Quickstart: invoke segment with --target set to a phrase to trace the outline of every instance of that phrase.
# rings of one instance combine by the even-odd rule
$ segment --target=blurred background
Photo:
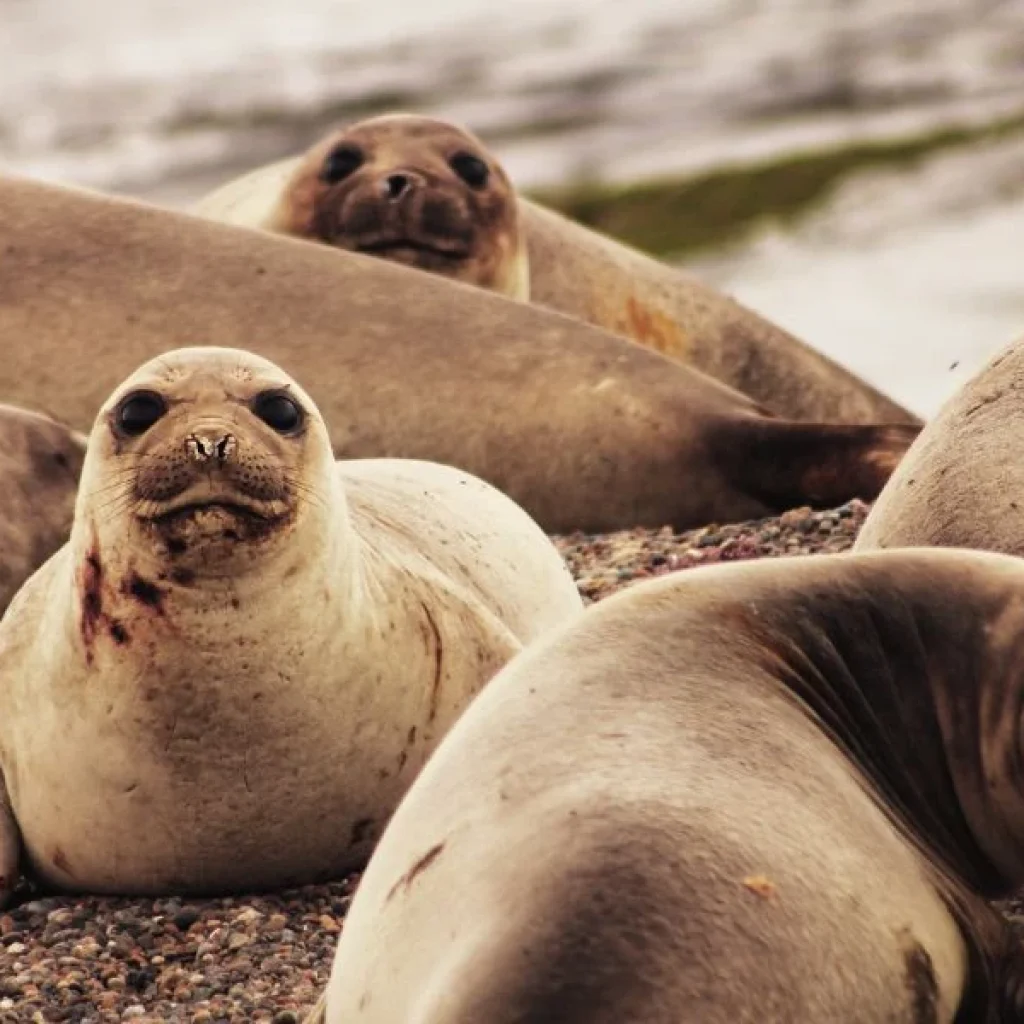
[[[1024,4],[1017,0],[281,0],[0,0],[0,166],[9,171],[111,190],[181,207],[235,174],[306,147],[333,125],[391,109],[413,110],[461,121],[488,142],[522,190],[701,276],[834,357],[927,416],[982,362],[1024,330]]]

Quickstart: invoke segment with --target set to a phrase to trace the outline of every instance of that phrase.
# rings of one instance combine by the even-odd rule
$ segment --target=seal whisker
[[[285,483],[293,493],[300,504],[310,505],[322,511],[329,511],[329,504],[327,498],[318,488],[310,486],[296,479],[289,479]]]

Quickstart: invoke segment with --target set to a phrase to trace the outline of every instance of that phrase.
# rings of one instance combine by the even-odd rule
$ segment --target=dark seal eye
[[[142,435],[154,425],[168,410],[163,398],[154,392],[140,391],[126,396],[115,409],[114,420],[119,430],[126,435],[134,437]]]
[[[329,184],[335,184],[347,177],[363,164],[364,158],[362,151],[357,147],[350,144],[341,144],[334,148],[327,156],[324,162],[321,175],[322,180]]]
[[[487,182],[489,175],[489,169],[486,163],[477,157],[467,152],[459,152],[452,156],[449,162],[452,168],[466,184],[475,189],[482,188]]]
[[[278,433],[288,434],[297,430],[303,422],[304,414],[299,404],[286,394],[278,391],[260,393],[253,401],[251,407],[254,414]]]

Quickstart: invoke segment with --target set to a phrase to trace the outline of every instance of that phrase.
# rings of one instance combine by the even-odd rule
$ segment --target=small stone
[[[181,931],[186,931],[195,923],[200,920],[201,915],[199,911],[192,907],[185,907],[173,916],[172,921],[175,926]]]

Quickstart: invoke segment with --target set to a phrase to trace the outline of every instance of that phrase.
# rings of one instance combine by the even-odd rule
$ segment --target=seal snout
[[[189,457],[197,462],[206,462],[214,459],[221,463],[225,462],[237,452],[238,446],[237,438],[231,433],[209,436],[211,435],[194,432],[188,435],[185,440],[186,451]]]

